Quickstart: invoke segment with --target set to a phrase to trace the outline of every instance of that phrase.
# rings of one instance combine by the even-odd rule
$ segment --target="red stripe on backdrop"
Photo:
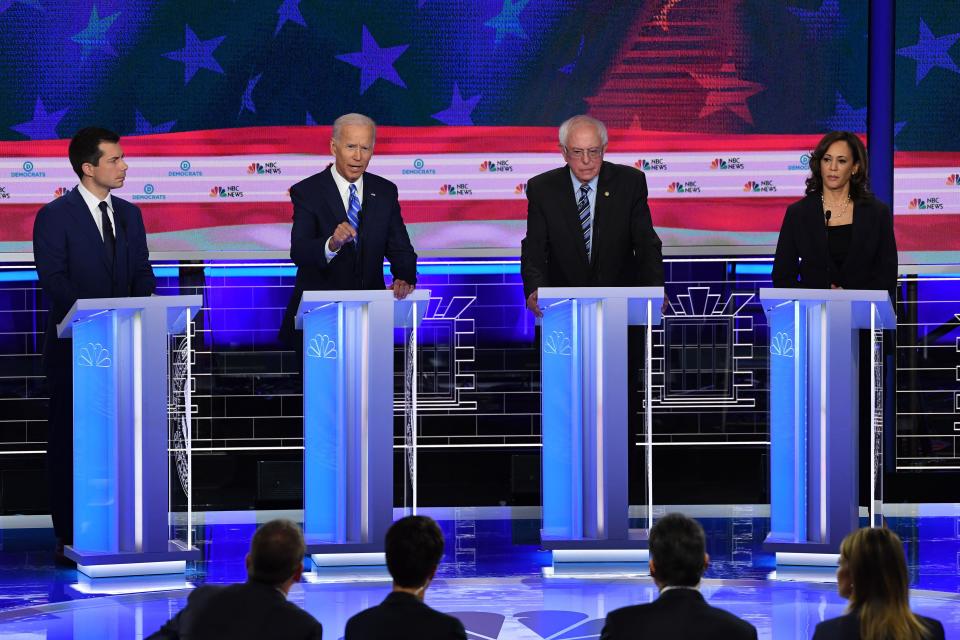
[[[894,157],[894,161],[895,167],[901,168],[918,168],[933,167],[960,168],[960,152],[910,152],[896,151]]]
[[[210,130],[124,137],[121,142],[127,156],[207,156],[294,153],[329,155],[330,126],[294,127],[293,126]],[[376,151],[381,154],[498,153],[533,153],[558,152],[557,130],[551,127],[397,127],[378,127]],[[726,135],[646,131],[621,129],[610,131],[609,151],[630,152],[716,151],[721,152],[811,150],[820,137],[816,135]],[[0,157],[67,157],[68,140],[45,140],[41,141],[0,141]]]

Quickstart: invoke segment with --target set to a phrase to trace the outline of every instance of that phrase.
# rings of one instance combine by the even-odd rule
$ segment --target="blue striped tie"
[[[347,213],[348,221],[349,223],[358,233],[357,239],[355,240],[357,248],[359,245],[359,216],[361,207],[357,192],[356,184],[350,184],[349,189],[350,193],[349,198],[349,205]]]
[[[591,188],[589,184],[583,184],[580,188],[580,193],[578,201],[578,213],[587,253],[589,259],[591,255],[592,243],[592,233],[590,217],[590,205],[588,195]]]

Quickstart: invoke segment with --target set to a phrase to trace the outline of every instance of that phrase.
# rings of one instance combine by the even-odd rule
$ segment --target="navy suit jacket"
[[[608,613],[601,635],[601,640],[633,640],[666,638],[672,640],[757,640],[757,631],[752,625],[729,612],[709,605],[699,591],[687,589],[674,589],[662,593],[653,603],[625,607]]]
[[[819,194],[811,194],[788,206],[782,225],[777,244],[772,274],[773,286],[786,288],[795,287],[829,289],[833,283],[848,289],[887,290],[895,304],[898,269],[898,258],[892,215],[887,205],[871,196],[855,202],[851,244],[844,264],[836,268],[829,253],[823,205]]]
[[[462,621],[452,616],[436,611],[412,594],[401,592],[391,592],[381,604],[362,611],[348,620],[345,630],[344,640],[405,640],[409,639],[432,640],[466,640],[466,633]]]
[[[632,167],[603,162],[599,174],[593,220],[591,255],[589,261],[577,210],[577,203],[568,166],[561,167],[531,178],[527,185],[528,212],[527,233],[521,244],[521,270],[525,298],[542,286],[559,287],[582,286],[662,286],[664,282],[662,243],[653,226],[647,199],[648,189],[644,173]]]
[[[113,265],[108,261],[104,243],[92,215],[78,189],[74,189],[42,207],[36,216],[33,232],[34,258],[41,286],[48,299],[48,311],[44,356],[48,363],[55,349],[70,350],[70,341],[57,339],[56,326],[78,299],[152,295],[157,284],[150,263],[143,220],[139,208],[115,195],[111,198],[114,211],[115,255]]]
[[[272,586],[250,581],[245,583],[226,586],[204,585],[198,587],[190,593],[186,607],[150,636],[147,640],[238,640],[270,638],[276,640],[322,640],[322,626],[311,614],[288,601],[284,595]]]
[[[347,242],[328,263],[325,253],[326,242],[340,223],[347,221],[347,213],[332,174],[332,166],[307,178],[291,187],[290,193],[294,211],[291,235],[291,258],[298,268],[293,294],[287,308],[280,333],[283,341],[292,342],[296,311],[304,291],[384,289],[385,285],[382,266],[384,258],[389,260],[393,277],[414,284],[416,280],[416,256],[401,215],[396,184],[376,175],[364,172],[362,207],[360,214],[359,245]]]

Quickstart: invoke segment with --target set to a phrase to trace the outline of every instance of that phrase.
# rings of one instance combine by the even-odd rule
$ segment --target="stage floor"
[[[542,578],[540,569],[549,563],[549,555],[536,547],[537,522],[526,509],[465,509],[425,510],[439,520],[447,539],[447,550],[437,578],[427,593],[428,604],[462,619],[472,639],[551,639],[598,638],[605,614],[614,608],[656,599],[656,590],[649,577],[591,578]],[[191,565],[186,579],[126,579],[91,583],[79,579],[75,571],[55,568],[52,563],[52,532],[46,528],[0,529],[0,636],[28,638],[141,638],[147,636],[181,608],[192,583],[226,583],[244,580],[243,558],[256,523],[278,514],[235,513],[206,515],[196,531],[204,552],[204,561]],[[710,602],[750,621],[758,628],[760,638],[810,638],[817,621],[841,614],[845,605],[830,582],[772,580],[773,558],[760,547],[769,525],[763,509],[748,506],[686,510],[704,523],[712,562],[701,590]],[[945,505],[887,519],[906,542],[914,610],[942,621],[949,637],[960,637],[960,516],[960,509]],[[289,598],[322,621],[327,638],[339,639],[349,616],[382,600],[390,587],[372,577],[312,575],[292,590]]]

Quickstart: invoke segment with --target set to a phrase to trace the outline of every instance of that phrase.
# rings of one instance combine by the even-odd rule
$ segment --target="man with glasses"
[[[653,227],[647,200],[647,184],[643,173],[632,167],[603,162],[608,140],[606,127],[602,122],[586,115],[577,115],[564,122],[559,129],[560,150],[567,165],[533,177],[527,184],[528,213],[527,232],[521,247],[521,271],[527,308],[539,318],[543,315],[538,303],[538,290],[541,286],[560,287],[585,286],[663,286],[662,243]]]

